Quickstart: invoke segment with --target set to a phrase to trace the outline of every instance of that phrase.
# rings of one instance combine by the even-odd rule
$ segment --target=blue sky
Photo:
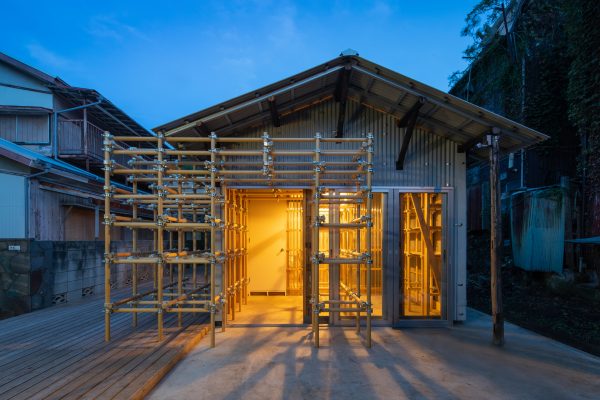
[[[49,74],[59,76],[72,85],[96,89],[145,126],[150,128],[281,79],[336,57],[343,49],[356,49],[363,57],[443,90],[448,90],[447,78],[452,72],[467,67],[461,56],[470,39],[459,36],[465,15],[478,0],[382,1],[301,1],[273,0],[235,1],[156,1],[22,1],[3,1],[0,19],[0,50]]]

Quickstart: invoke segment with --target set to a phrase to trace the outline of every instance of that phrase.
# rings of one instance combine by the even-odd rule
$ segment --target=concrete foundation
[[[498,348],[491,345],[491,322],[489,317],[470,309],[468,321],[451,329],[409,329],[373,328],[373,349],[366,349],[351,328],[328,328],[322,330],[321,349],[312,348],[310,341],[310,327],[231,327],[224,333],[218,333],[218,346],[211,350],[205,340],[162,381],[151,395],[151,399],[189,399],[193,398],[232,399],[396,399],[400,398],[463,399],[550,399],[597,398],[600,391],[600,359],[510,324],[506,325],[506,347]]]

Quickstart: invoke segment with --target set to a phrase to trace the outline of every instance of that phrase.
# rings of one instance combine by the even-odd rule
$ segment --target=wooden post
[[[490,212],[491,216],[490,235],[491,296],[493,331],[493,343],[498,346],[504,345],[504,322],[502,302],[502,293],[501,272],[502,232],[501,211],[499,169],[499,137],[498,132],[495,128],[492,134],[487,136],[489,148],[490,166]]]

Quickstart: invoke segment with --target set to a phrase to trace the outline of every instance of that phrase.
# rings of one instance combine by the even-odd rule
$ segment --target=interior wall
[[[248,207],[248,274],[250,279],[249,286],[250,292],[259,292],[272,291],[285,292],[286,288],[286,233],[287,203],[284,199],[279,201],[274,200],[250,199]]]

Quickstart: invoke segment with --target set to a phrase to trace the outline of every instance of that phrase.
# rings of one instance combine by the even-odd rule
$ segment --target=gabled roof
[[[354,52],[344,52],[341,56],[315,67],[251,92],[154,128],[156,132],[162,131],[165,135],[204,135],[208,132],[216,132],[219,136],[234,133],[243,133],[243,129],[263,124],[271,118],[270,103],[276,104],[277,111],[285,124],[285,116],[304,106],[333,98],[339,101],[340,86],[347,82],[348,99],[393,115],[400,121],[414,108],[418,109],[417,127],[421,128],[470,148],[483,139],[485,135],[493,130],[501,134],[500,144],[503,151],[514,151],[540,142],[549,138],[544,134],[391,70],[360,57]]]
[[[39,70],[0,52],[0,61],[9,65],[25,74],[34,78],[40,81],[52,91],[52,92],[76,106],[82,105],[86,102],[99,102],[99,104],[88,109],[89,116],[105,129],[110,131],[114,134],[148,136],[153,134],[142,126],[94,89],[73,87],[60,78],[51,76]]]
[[[48,86],[52,91],[69,102],[76,105],[81,105],[85,103],[99,102],[100,103],[92,107],[88,108],[88,116],[93,120],[97,121],[101,124],[103,129],[109,130],[113,134],[148,136],[153,134],[134,120],[109,100],[93,89],[81,88],[69,86]]]
[[[26,74],[34,78],[39,80],[48,85],[67,86],[69,85],[58,77],[53,77],[35,68],[28,65],[5,54],[0,51],[0,61],[1,61]]]

